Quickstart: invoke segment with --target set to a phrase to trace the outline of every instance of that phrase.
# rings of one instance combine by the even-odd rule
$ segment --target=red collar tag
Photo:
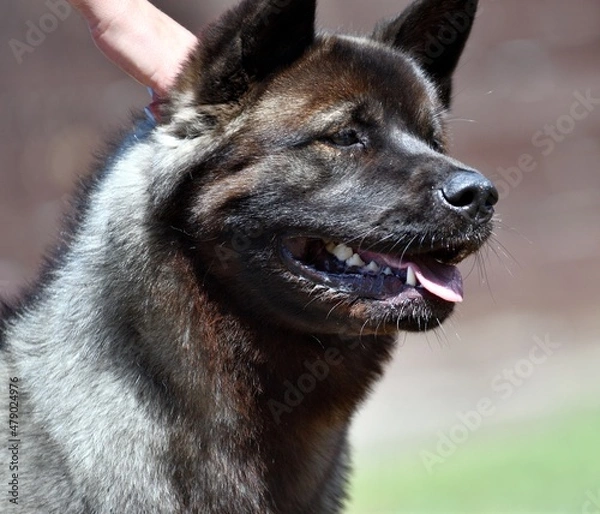
[[[161,120],[160,106],[164,103],[164,100],[157,96],[155,92],[150,88],[147,88],[152,98],[152,102],[144,109],[146,115],[150,120],[156,124],[158,124]]]

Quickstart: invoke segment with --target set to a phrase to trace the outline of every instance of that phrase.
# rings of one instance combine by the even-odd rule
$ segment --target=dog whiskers
[[[344,303],[345,301],[346,300],[342,299],[331,308],[326,317],[326,319],[329,319],[330,315],[334,312],[334,310]]]

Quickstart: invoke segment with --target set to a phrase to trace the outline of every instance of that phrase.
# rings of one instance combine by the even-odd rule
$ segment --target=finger
[[[143,3],[138,0],[70,0],[70,2],[75,8],[81,12],[91,26],[95,26],[102,21],[111,20],[118,18],[123,14],[128,12],[132,12]]]
[[[165,95],[173,85],[181,66],[190,52],[197,44],[197,38],[179,24],[145,0],[103,0],[103,2],[86,0],[73,0],[73,4],[80,10],[89,23],[91,32],[98,47],[104,52],[106,56],[141,83],[152,88],[160,96]]]

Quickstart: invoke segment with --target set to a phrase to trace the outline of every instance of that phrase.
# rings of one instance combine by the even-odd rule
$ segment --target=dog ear
[[[441,100],[449,108],[452,86],[452,75],[457,65],[471,30],[477,9],[478,0],[416,0],[399,16],[394,20],[382,22],[377,26],[372,39],[388,44],[413,56],[438,87]]]
[[[300,57],[314,41],[316,0],[245,0],[228,12],[202,34],[201,43],[181,75],[177,89],[182,90],[194,89],[199,103],[208,104],[226,103],[238,100],[248,89],[252,83],[260,81],[272,73],[290,64]]]

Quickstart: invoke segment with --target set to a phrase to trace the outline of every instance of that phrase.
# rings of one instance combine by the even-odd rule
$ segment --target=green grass
[[[600,495],[600,411],[540,420],[526,425],[513,425],[502,427],[482,427],[430,474],[422,463],[420,455],[421,450],[434,451],[436,441],[413,444],[411,449],[406,448],[377,455],[357,455],[352,484],[352,499],[348,514],[455,513],[467,514],[502,513],[581,513],[588,494]]]

